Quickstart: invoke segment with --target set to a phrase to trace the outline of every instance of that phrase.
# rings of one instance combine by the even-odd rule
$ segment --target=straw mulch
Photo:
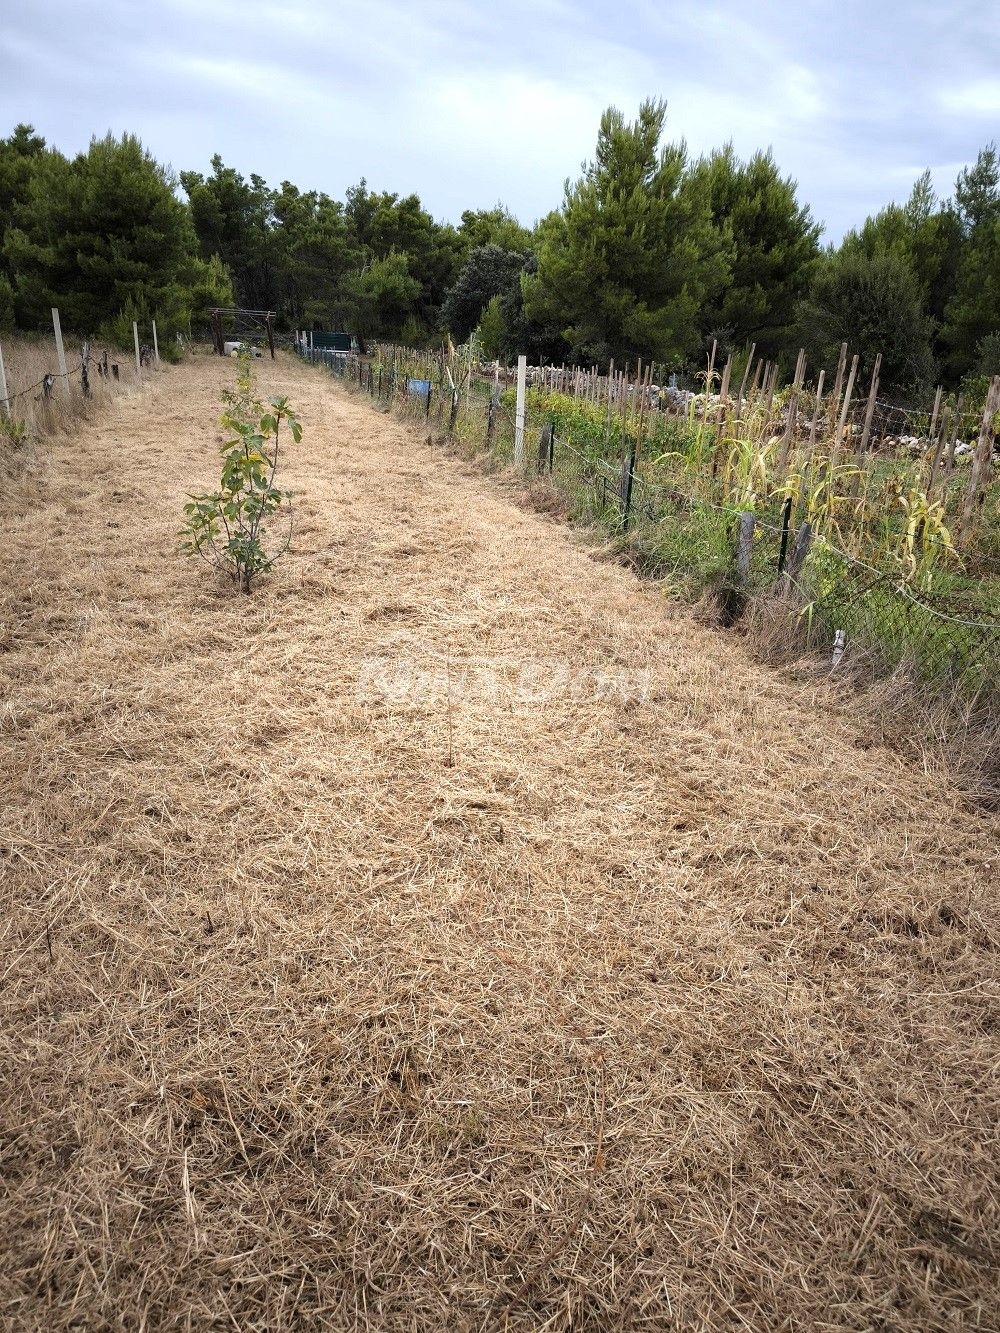
[[[751,662],[738,641],[703,626],[497,486],[315,371],[287,360],[260,368],[263,390],[289,392],[307,430],[284,479],[299,495],[295,549],[249,601],[174,552],[183,495],[213,481],[219,394],[233,367],[202,355],[110,407],[103,423],[47,446],[2,502],[3,587],[0,591],[0,1004],[0,1319],[13,1330],[584,1329],[1000,1329],[998,824],[828,711],[808,691]],[[646,703],[567,692],[541,705],[516,694],[520,659],[652,671]],[[466,656],[504,655],[496,689],[396,697],[369,661],[397,652],[450,681]]]

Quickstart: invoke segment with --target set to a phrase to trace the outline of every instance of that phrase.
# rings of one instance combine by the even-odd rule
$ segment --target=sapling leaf
[[[265,411],[257,397],[249,349],[242,349],[237,359],[237,389],[222,392],[226,408],[219,421],[229,437],[222,446],[221,488],[217,493],[190,497],[182,509],[187,516],[180,535],[186,538],[181,548],[188,556],[203,555],[228,573],[242,590],[249,593],[253,576],[269,569],[288,543],[272,555],[264,549],[265,532],[262,521],[284,508],[291,522],[290,495],[273,485],[278,456],[278,435],[282,418],[288,417],[294,442],[301,441],[301,429],[288,410],[288,398],[272,399],[272,411]],[[222,547],[215,543],[224,524],[226,540]],[[265,442],[274,439],[273,457],[268,455]]]

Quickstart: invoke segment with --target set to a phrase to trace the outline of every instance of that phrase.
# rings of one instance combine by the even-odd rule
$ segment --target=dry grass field
[[[109,400],[119,393],[134,390],[138,379],[133,355],[94,342],[90,347],[89,380],[90,396],[86,399],[81,390],[81,345],[75,340],[68,340],[65,347],[67,381],[59,375],[57,354],[53,337],[32,338],[4,335],[2,345],[7,392],[11,401],[11,416],[34,438],[46,438],[55,434],[72,432],[81,421],[94,421],[107,408]],[[97,367],[103,354],[107,354],[109,366],[117,365],[120,378],[104,380]],[[43,391],[43,381],[47,373],[54,378],[48,394]],[[10,445],[0,424],[0,448]]]
[[[754,664],[738,640],[703,625],[497,485],[311,369],[286,359],[258,364],[264,392],[288,392],[306,430],[284,478],[299,497],[294,550],[249,600],[175,553],[184,494],[213,484],[220,394],[233,366],[198,355],[37,452],[0,498],[0,1007],[0,1326],[14,1330],[756,1330],[997,1330],[1000,1326],[1000,824],[873,740],[862,722],[823,706],[822,692]],[[650,671],[646,701],[568,689],[532,701],[515,688],[523,661],[554,671]],[[447,687],[396,696],[372,661],[396,654]],[[447,690],[469,657],[501,659],[493,689]]]

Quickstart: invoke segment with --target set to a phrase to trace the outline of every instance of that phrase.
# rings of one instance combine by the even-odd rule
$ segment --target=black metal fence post
[[[780,547],[777,565],[777,571],[780,575],[784,570],[786,561],[792,505],[792,496],[787,496],[784,502],[782,513]]]
[[[635,451],[634,446],[627,456],[623,466],[622,487],[622,531],[627,532],[629,528],[634,477]]]

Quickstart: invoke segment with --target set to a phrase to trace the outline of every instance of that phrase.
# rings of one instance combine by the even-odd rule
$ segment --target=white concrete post
[[[10,418],[11,414],[10,404],[7,400],[8,396],[4,362],[3,360],[2,347],[0,347],[0,410],[6,417]]]
[[[156,323],[154,319],[152,323],[153,343],[155,360],[159,363],[160,359],[158,348],[158,341]]]
[[[514,462],[516,466],[523,466],[525,457],[524,442],[526,367],[526,356],[518,356],[514,444]]]
[[[831,669],[836,669],[839,665],[844,655],[846,644],[846,634],[844,630],[835,630],[831,665]]]
[[[70,397],[70,387],[61,330],[59,312],[57,308],[52,308],[52,314],[59,369],[66,395]]]
[[[141,365],[140,346],[138,333],[137,322],[133,320],[133,327],[134,343],[137,377],[141,378]]]

